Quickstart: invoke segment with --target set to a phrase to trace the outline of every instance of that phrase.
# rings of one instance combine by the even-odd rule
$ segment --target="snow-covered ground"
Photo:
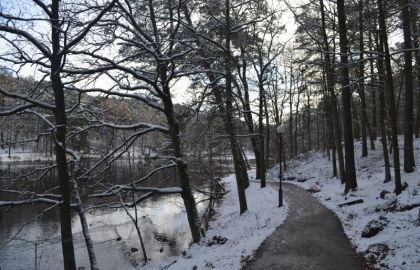
[[[13,162],[26,162],[49,161],[55,161],[55,155],[54,151],[52,155],[39,152],[31,152],[20,150],[21,149],[16,150],[12,150],[12,152],[9,157],[7,150],[0,150],[0,162],[6,163]],[[82,152],[83,159],[98,159],[102,156],[98,153],[91,153],[87,154]],[[128,158],[128,153],[124,153],[120,158],[121,159]],[[140,159],[144,157],[140,155],[136,155],[136,159]],[[131,157],[132,159],[132,154]]]
[[[369,262],[373,263],[376,269],[382,269],[415,270],[420,269],[420,206],[420,172],[419,168],[413,173],[407,174],[401,169],[402,181],[409,185],[398,197],[394,192],[394,181],[383,184],[384,176],[384,170],[381,143],[376,141],[376,151],[369,151],[369,157],[361,158],[361,144],[357,142],[355,150],[358,186],[357,191],[353,191],[344,196],[344,187],[338,178],[331,178],[332,170],[331,162],[321,153],[310,153],[299,157],[289,164],[289,170],[284,173],[284,177],[297,177],[292,181],[286,181],[308,189],[320,189],[314,195],[322,203],[335,212],[342,222],[345,232],[358,252],[362,253]],[[367,224],[371,222],[385,225],[384,229],[371,238],[362,238],[362,232]],[[420,169],[420,140],[415,140],[415,150],[416,164]],[[337,205],[358,199],[362,199],[364,203],[341,207]],[[278,169],[270,172],[273,176],[277,175]],[[401,149],[401,163],[403,164],[403,154]],[[408,211],[407,207],[412,205],[413,209]],[[400,137],[400,146],[402,149],[402,137]],[[390,168],[393,176],[393,167]]]
[[[12,151],[9,158],[9,155],[6,150],[0,150],[0,162],[11,162],[32,161],[47,161],[54,160],[55,156],[46,155],[45,153],[41,153],[16,151],[16,152]]]
[[[225,188],[230,192],[225,195],[221,206],[216,209],[217,214],[215,215],[214,220],[210,222],[210,228],[206,233],[206,237],[198,244],[193,244],[182,256],[172,257],[160,262],[150,262],[144,266],[140,266],[141,269],[168,269],[173,270],[178,269],[182,270],[189,269],[230,269],[235,270],[241,268],[241,263],[247,260],[260,245],[264,239],[270,235],[285,219],[287,215],[287,201],[283,207],[278,208],[278,192],[271,187],[261,189],[258,183],[252,183],[246,191],[248,211],[241,215],[239,213],[239,204],[235,177],[231,175],[224,178]],[[251,171],[248,173],[255,173]]]

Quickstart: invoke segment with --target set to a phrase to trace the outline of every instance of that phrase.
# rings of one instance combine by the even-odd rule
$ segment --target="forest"
[[[336,213],[351,243],[342,244],[360,255],[364,269],[418,269],[420,262],[418,253],[420,229],[420,175],[415,165],[420,161],[420,33],[419,2],[412,0],[248,0],[72,0],[12,0],[0,2],[0,232],[0,269],[118,269],[107,262],[120,247],[122,251],[120,269],[259,269],[252,264],[264,239],[287,224],[295,209],[293,197],[303,196],[291,186],[297,185],[311,192],[321,203]],[[231,218],[228,213],[235,213],[236,226],[244,230],[255,212],[258,230],[249,228],[252,234],[264,229],[264,238],[230,247],[238,258],[234,263],[217,264],[218,259],[206,258],[203,262],[193,261],[191,266],[181,260],[207,253],[200,248],[227,245],[237,228],[223,229],[209,238],[219,221]],[[376,224],[379,228],[375,235],[390,225],[394,230],[382,244],[362,241],[364,231]],[[405,249],[391,239],[393,234],[409,240]],[[55,229],[39,229],[35,224],[47,222]],[[119,248],[106,244],[108,233]],[[161,221],[152,214],[168,212]],[[160,226],[172,229],[165,236]],[[117,212],[111,222],[104,217]],[[41,249],[52,244],[54,252]],[[180,216],[170,219],[170,210]],[[302,269],[277,267],[271,269]]]

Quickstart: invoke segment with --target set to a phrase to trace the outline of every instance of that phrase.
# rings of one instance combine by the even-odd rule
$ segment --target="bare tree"
[[[99,32],[94,34],[95,42],[91,44],[93,50],[73,52],[80,56],[84,56],[86,65],[91,69],[77,68],[67,71],[72,74],[82,76],[94,76],[98,81],[107,77],[111,82],[111,88],[91,89],[92,92],[98,91],[107,94],[130,98],[138,101],[156,110],[164,116],[166,120],[167,128],[158,128],[154,126],[142,125],[150,131],[155,130],[166,133],[170,138],[172,154],[169,158],[176,163],[179,176],[179,185],[182,189],[181,196],[184,202],[193,239],[197,243],[200,239],[200,223],[195,202],[191,188],[188,167],[184,155],[182,139],[180,132],[180,121],[175,110],[173,99],[173,85],[179,78],[198,72],[193,70],[189,70],[187,65],[182,64],[185,58],[193,51],[187,36],[183,36],[181,18],[181,4],[177,1],[164,1],[157,3],[150,1],[146,3],[138,3],[134,1],[117,2],[115,11],[102,26]],[[119,47],[121,53],[117,55],[102,53],[111,49],[116,43]],[[100,36],[103,30],[111,32],[112,36]],[[133,140],[142,134],[133,134]],[[147,12],[147,16],[141,15],[143,10]]]
[[[404,63],[405,61],[404,70],[405,85],[404,124],[404,171],[409,173],[414,171],[415,165],[413,145],[413,131],[414,123],[413,90],[412,59],[413,61],[412,52],[412,29],[411,22],[412,18],[410,8],[410,1],[406,0],[400,0],[400,5],[402,9],[402,15],[401,13],[404,38]]]
[[[267,20],[265,20],[260,24],[254,24],[253,27],[252,34],[255,38],[254,42],[255,59],[253,63],[254,70],[256,74],[259,95],[258,110],[258,129],[259,155],[260,153],[259,163],[261,187],[266,187],[266,171],[268,162],[269,146],[269,131],[264,133],[264,124],[263,122],[264,118],[269,119],[267,108],[267,98],[266,89],[268,82],[268,77],[270,72],[273,67],[273,63],[282,51],[283,47],[276,42],[276,39],[282,30],[281,26],[276,23],[276,17],[274,12],[269,12]],[[267,130],[269,127],[269,122],[267,121],[265,125]],[[264,136],[267,138],[266,143],[264,143]]]
[[[398,134],[397,115],[396,106],[394,94],[394,87],[392,73],[391,61],[389,49],[387,29],[385,21],[385,15],[384,8],[382,0],[378,0],[377,5],[378,5],[379,32],[380,41],[384,48],[384,55],[386,75],[387,96],[388,100],[388,114],[391,128],[392,136],[393,159],[394,163],[395,191],[398,196],[402,191],[401,179],[400,168],[399,151],[398,140]]]
[[[346,182],[345,193],[357,188],[356,173],[354,157],[354,146],[352,130],[351,96],[350,82],[349,78],[348,55],[347,34],[346,17],[344,1],[338,0],[337,5],[338,22],[340,41],[341,76],[343,113],[344,132],[345,154],[345,169],[346,171],[345,176]]]
[[[114,5],[115,1],[102,5],[99,12],[87,24],[80,28],[78,34],[74,32],[72,19],[61,24],[62,19],[68,19],[66,12],[66,3],[61,3],[57,0],[53,0],[49,6],[41,1],[33,0],[32,4],[36,7],[40,15],[28,14],[22,10],[7,12],[7,7],[1,14],[0,30],[2,39],[9,45],[10,51],[2,56],[2,60],[21,67],[33,64],[38,65],[44,73],[42,81],[49,77],[49,85],[53,93],[53,98],[48,101],[41,100],[42,92],[36,94],[28,89],[22,94],[12,93],[3,88],[0,89],[1,94],[19,102],[11,109],[2,112],[2,116],[25,112],[35,114],[50,125],[50,130],[54,138],[56,166],[60,183],[60,200],[58,204],[60,208],[61,242],[65,269],[76,269],[71,223],[71,203],[72,187],[70,179],[67,157],[69,150],[66,145],[66,137],[67,119],[66,102],[62,77],[62,71],[65,64],[68,51],[82,40],[90,30]],[[31,110],[33,107],[54,114],[54,123],[52,123],[39,113]],[[33,32],[30,25],[38,23],[47,30],[43,32]],[[92,269],[97,268],[96,261],[92,261]]]

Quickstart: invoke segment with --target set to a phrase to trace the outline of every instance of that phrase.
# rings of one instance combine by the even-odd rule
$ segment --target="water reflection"
[[[14,208],[7,212],[0,208],[0,269],[62,269],[62,261],[60,237],[60,229],[57,209],[47,212],[41,217],[23,227],[28,220],[42,212],[45,207],[38,205]],[[187,218],[180,195],[175,194],[170,195],[155,196],[141,203],[138,210],[140,228],[144,239],[148,257],[153,260],[157,260],[178,254],[187,248],[191,241]],[[142,256],[139,239],[133,223],[123,209],[112,210],[105,208],[89,210],[86,215],[100,269],[115,269],[135,267],[142,260]],[[78,215],[74,214],[72,220],[76,258],[79,269],[89,269],[89,262]],[[129,177],[141,177],[147,170],[134,167],[128,169],[123,163],[116,165],[107,181],[118,182],[124,182]],[[175,185],[176,171],[172,169],[157,174],[145,184],[162,187]],[[3,167],[2,174],[17,174],[33,168],[33,164],[21,164],[13,166],[13,171],[5,172]],[[198,204],[200,214],[204,213],[208,201]],[[195,194],[197,201],[204,199],[203,195]],[[7,241],[21,230],[12,242]],[[130,210],[133,214],[135,210]]]

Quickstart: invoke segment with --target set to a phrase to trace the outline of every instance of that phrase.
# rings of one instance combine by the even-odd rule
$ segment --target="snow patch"
[[[171,270],[200,269],[241,269],[241,262],[248,260],[266,237],[273,233],[276,228],[284,221],[287,215],[287,201],[282,208],[278,208],[278,191],[271,187],[261,189],[258,183],[251,183],[246,192],[248,211],[241,215],[239,213],[239,207],[238,196],[236,186],[236,180],[234,174],[224,178],[225,188],[230,192],[225,195],[222,205],[217,210],[215,220],[210,223],[210,228],[206,233],[206,237],[198,244],[193,244],[182,256],[172,257],[160,262],[150,262],[144,266],[140,266],[141,269],[167,269]]]

